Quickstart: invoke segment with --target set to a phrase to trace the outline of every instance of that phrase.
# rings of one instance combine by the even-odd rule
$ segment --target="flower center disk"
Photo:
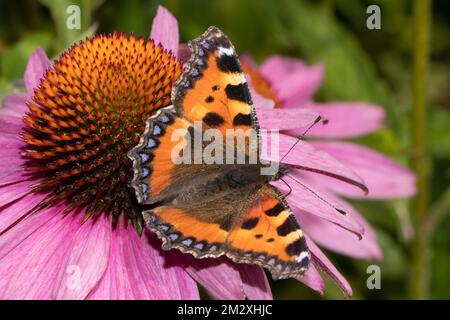
[[[24,118],[25,127],[21,135],[27,145],[23,154],[28,158],[25,168],[39,179],[34,189],[38,192],[49,192],[42,205],[48,206],[60,201],[68,201],[67,209],[84,208],[88,217],[106,211],[111,213],[116,220],[121,213],[125,213],[135,222],[140,216],[133,190],[128,183],[132,180],[131,163],[127,156],[128,150],[138,143],[140,135],[144,131],[145,120],[153,114],[155,110],[171,104],[170,96],[173,82],[181,75],[181,65],[170,52],[165,51],[160,45],[156,46],[153,41],[115,33],[107,36],[100,35],[73,46],[58,59],[41,80],[39,87],[35,89],[33,100],[28,106],[30,111]]]

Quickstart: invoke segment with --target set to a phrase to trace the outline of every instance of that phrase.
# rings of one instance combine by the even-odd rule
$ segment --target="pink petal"
[[[339,287],[342,291],[345,296],[350,297],[352,294],[352,289],[349,283],[344,277],[334,266],[324,254],[314,243],[308,236],[306,236],[307,244],[310,250],[312,257],[312,261],[315,267],[316,267],[328,275]]]
[[[164,7],[160,5],[157,10],[156,16],[154,17],[151,32],[150,38],[154,40],[156,44],[161,43],[164,49],[169,50],[176,56],[178,55],[179,37],[178,24],[176,18]]]
[[[343,163],[354,170],[357,174],[363,178],[369,190],[367,197],[353,188],[349,188],[348,185],[322,177],[307,175],[315,181],[331,189],[335,192],[345,196],[360,198],[364,198],[381,199],[411,197],[416,193],[416,184],[415,175],[409,170],[383,155],[368,148],[356,144],[339,142],[312,142],[314,146],[330,154]]]
[[[39,85],[40,81],[47,69],[51,67],[51,62],[48,58],[45,52],[42,48],[37,48],[32,54],[28,62],[24,75],[24,79],[25,85],[29,94],[33,94],[35,88]]]
[[[358,215],[361,224],[364,222],[365,233],[361,240],[356,237],[347,231],[316,216],[306,212],[300,211],[295,213],[301,223],[302,229],[318,244],[330,250],[359,259],[375,259],[380,260],[382,257],[382,252],[376,241],[376,238],[373,231],[369,225],[364,221],[362,217]]]
[[[3,104],[2,108],[0,108],[0,117],[7,116],[15,117],[21,120],[24,115],[26,111],[28,111],[27,103],[30,99],[29,95],[21,93],[14,93],[8,95],[4,97]]]
[[[297,107],[308,101],[320,86],[323,77],[324,65],[307,66],[299,60],[291,58],[275,55],[268,59],[261,67],[261,72],[271,83],[277,93],[277,97],[282,103],[282,107],[288,108],[291,107]]]
[[[256,107],[256,111],[258,120],[261,128],[269,129],[273,129],[286,130],[298,128],[305,128],[311,125],[319,118],[320,114],[309,109],[298,108],[292,109],[273,109],[261,107]],[[303,132],[299,133],[300,136]]]
[[[9,228],[26,216],[43,200],[46,195],[41,193],[39,194],[29,194],[18,200],[8,205],[4,206],[0,209],[0,234],[6,231],[5,230]]]
[[[344,229],[353,232],[352,236],[356,239],[364,234],[364,227],[355,219],[351,208],[346,204],[337,199],[330,194],[325,194],[307,184],[307,182],[294,172],[289,174],[283,178],[292,190],[292,191],[286,198],[289,204],[294,209],[294,212],[301,211],[306,211],[311,213],[320,218],[335,224]],[[289,191],[284,182],[279,180],[271,182],[275,187],[286,195]],[[291,177],[295,177],[294,181]]]
[[[381,128],[385,119],[385,111],[380,107],[364,103],[357,103],[343,102],[341,103],[312,103],[305,105],[309,108],[321,114],[327,121],[316,125],[308,132],[308,136],[315,137],[336,138],[343,138],[354,137],[366,134]],[[287,133],[294,136],[301,134],[301,130],[292,130]]]
[[[24,126],[24,124],[20,118],[13,116],[5,115],[1,115],[0,118],[0,134],[2,133],[17,134],[21,131]]]
[[[272,155],[272,143],[277,141],[272,141],[278,137],[271,134],[267,135],[267,141],[263,141],[262,146],[263,149],[261,157],[265,160],[276,162],[281,162],[298,169],[332,177],[356,186],[365,191],[367,190],[362,179],[350,169],[337,160],[329,154],[319,149],[317,149],[310,144],[302,140],[299,141],[295,138],[282,134],[279,135],[279,150],[275,150]]]
[[[191,254],[183,254],[176,252],[176,257],[180,263],[182,263],[186,271],[190,274],[192,278],[200,284],[216,299],[224,299],[228,300],[241,299],[245,298],[241,277],[236,265],[226,258],[206,259],[195,259]]]
[[[68,216],[64,217],[61,213],[63,206],[49,208],[29,216],[0,236],[0,297],[4,299],[49,299],[54,298],[52,291],[59,271],[62,267],[61,262],[67,254],[67,250],[72,234],[77,230],[77,225],[73,223],[75,216]]]
[[[243,284],[243,289],[245,294],[248,299],[255,300],[272,300],[272,295],[270,286],[266,276],[262,268],[258,266],[254,265],[244,264],[239,264],[239,269],[241,276]]]
[[[54,289],[54,296],[58,299],[85,299],[91,291],[98,283],[105,273],[110,257],[110,249],[113,244],[111,237],[112,232],[110,219],[104,215],[96,220],[92,219],[81,225],[83,214],[82,212],[78,214],[79,218],[71,222],[77,229],[71,237],[67,239],[68,244],[66,250],[67,254],[59,262],[60,266]]]
[[[32,192],[31,185],[29,181],[21,181],[23,182],[19,182],[5,186],[0,187],[0,207],[1,207],[13,202],[18,199]]]
[[[161,243],[152,235],[146,233],[140,238],[133,227],[121,221],[112,234],[111,249],[109,263],[105,274],[98,285],[91,293],[88,298],[95,299],[121,300],[126,299],[199,299],[198,292],[195,282],[178,266],[171,263],[160,249]]]
[[[308,269],[308,270],[305,275],[296,279],[322,295],[324,294],[325,284],[322,278],[316,268],[311,264]]]

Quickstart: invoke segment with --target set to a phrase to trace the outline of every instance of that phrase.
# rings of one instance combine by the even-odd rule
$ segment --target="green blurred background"
[[[157,6],[163,4],[178,18],[182,43],[198,36],[210,25],[217,25],[230,37],[240,53],[250,52],[259,62],[275,52],[301,58],[310,63],[323,62],[326,68],[324,83],[315,97],[319,101],[354,100],[371,102],[385,107],[388,115],[388,124],[386,128],[355,141],[378,150],[415,169],[424,183],[420,188],[421,200],[369,201],[353,202],[376,229],[385,257],[380,264],[382,273],[381,290],[368,290],[366,286],[366,267],[375,262],[357,260],[326,252],[351,283],[356,299],[432,298],[450,299],[450,222],[448,216],[450,202],[450,0],[435,0],[429,15],[421,9],[428,2],[403,0],[324,0],[320,1],[296,0],[224,0],[220,1],[190,0],[153,1],[149,0],[110,1],[94,0],[19,0],[0,2],[0,102],[6,94],[21,90],[21,80],[28,57],[35,48],[43,47],[49,55],[55,57],[72,43],[93,33],[118,31],[133,32],[138,35],[148,35]],[[287,299],[321,298],[316,293],[293,280],[273,282],[274,298]],[[66,26],[66,9],[71,3],[81,6],[82,30],[68,30]],[[375,3],[381,7],[381,30],[367,30],[366,25],[366,7]],[[335,285],[327,280],[325,299],[340,299],[343,295]],[[421,127],[421,119],[412,120],[412,109],[426,107],[426,127]],[[425,51],[417,35],[423,31],[431,36],[429,52]],[[426,23],[427,18],[432,18],[430,32],[415,28],[417,20]],[[415,145],[413,137],[423,131],[426,145]],[[411,229],[422,236],[418,246],[409,235]],[[428,63],[426,79],[420,62]],[[424,152],[418,161],[415,151],[419,147]],[[413,72],[414,54],[417,59],[417,72]],[[421,92],[425,93],[425,106],[421,98]],[[427,251],[423,257],[418,250]],[[414,2],[419,9],[414,11]]]

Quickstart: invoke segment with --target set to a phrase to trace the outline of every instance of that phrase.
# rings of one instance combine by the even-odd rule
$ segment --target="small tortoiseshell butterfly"
[[[259,134],[259,128],[246,80],[233,46],[227,37],[217,27],[210,27],[203,35],[189,43],[191,57],[182,74],[173,87],[172,96],[173,105],[160,110],[146,122],[146,128],[138,145],[128,153],[133,162],[134,177],[132,184],[139,202],[151,206],[149,210],[142,211],[146,225],[162,239],[164,249],[176,248],[199,258],[226,256],[238,263],[257,264],[269,270],[274,279],[297,277],[305,273],[309,265],[310,257],[303,234],[282,194],[268,182],[283,175],[283,166],[277,174],[271,176],[261,175],[261,169],[264,165],[259,160],[254,164],[207,164],[203,161],[198,164],[176,164],[172,159],[172,151],[176,144],[171,137],[175,130],[183,132],[190,138],[195,131],[194,122],[201,122],[204,129],[214,128],[223,132],[227,129],[252,129]],[[258,136],[247,136],[247,145],[255,139],[260,140]],[[244,152],[237,149],[235,153]]]

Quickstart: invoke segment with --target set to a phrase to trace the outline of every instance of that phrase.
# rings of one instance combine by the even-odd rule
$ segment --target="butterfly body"
[[[176,81],[172,94],[173,106],[161,109],[146,122],[146,128],[138,145],[128,153],[133,162],[134,176],[132,183],[139,202],[151,205],[152,209],[143,212],[146,225],[162,239],[164,249],[175,248],[199,258],[227,256],[236,262],[257,264],[269,270],[274,278],[296,277],[306,273],[310,258],[304,237],[283,195],[268,182],[281,177],[287,171],[282,166],[279,171],[269,175],[262,174],[262,169],[270,165],[262,162],[259,157],[259,128],[246,81],[233,47],[226,36],[214,26],[203,35],[189,43],[192,55],[180,78]],[[214,155],[229,160],[222,163],[210,163],[204,156],[206,151],[217,138],[224,147],[222,151],[214,151]],[[207,134],[209,129],[221,134],[213,140],[196,142],[193,137]],[[238,146],[234,135],[230,140],[226,133],[231,129],[240,133],[244,142]],[[233,151],[231,155],[226,152],[228,145]],[[256,149],[257,159],[252,158],[252,154]],[[173,161],[183,156],[184,162]],[[173,140],[174,135],[179,137],[178,142]],[[180,144],[182,148],[174,152]],[[196,148],[202,152],[196,154]]]

